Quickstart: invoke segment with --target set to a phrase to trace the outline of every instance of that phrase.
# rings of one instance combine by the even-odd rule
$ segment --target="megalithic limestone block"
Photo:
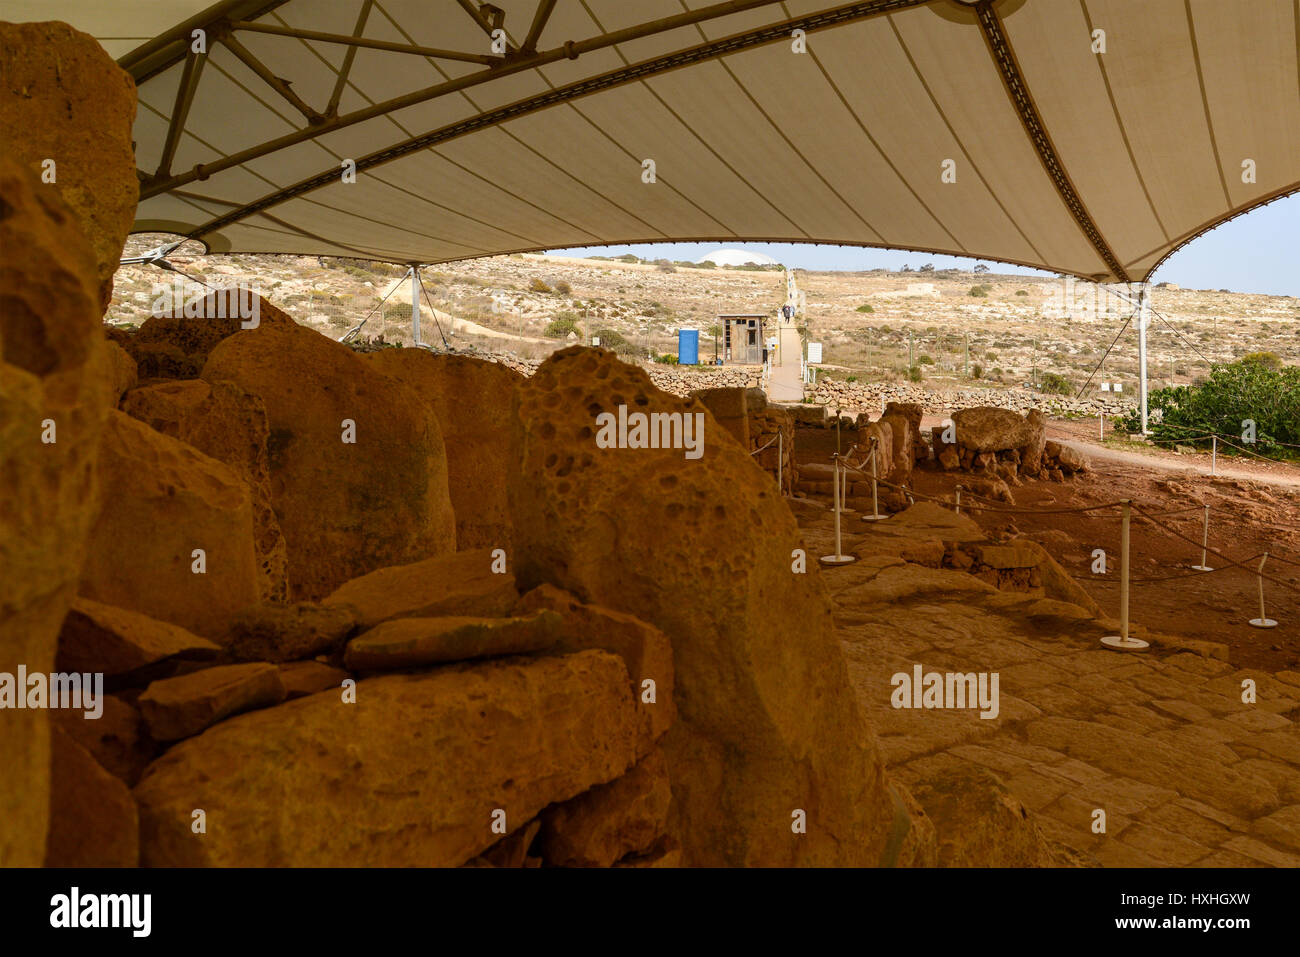
[[[511,536],[503,475],[518,458],[510,444],[509,414],[513,389],[523,381],[523,376],[501,364],[462,355],[435,355],[423,349],[383,349],[366,355],[364,360],[381,372],[409,386],[431,407],[439,422],[447,452],[448,486],[456,521],[456,540],[458,549],[510,548]]]
[[[448,492],[446,455],[438,419],[412,389],[380,373],[345,346],[301,325],[263,323],[259,328],[231,334],[212,349],[201,377],[210,382],[230,382],[262,400],[268,420],[271,501],[287,546],[289,597],[295,601],[319,599],[346,581],[384,567],[409,563],[455,551],[455,521]]]
[[[257,601],[260,594],[252,499],[248,485],[230,467],[113,409],[104,430],[99,469],[106,505],[93,528],[79,592],[84,596],[178,625],[208,639],[221,639],[235,613]]]
[[[0,157],[0,386],[0,580],[0,672],[15,673],[21,663],[32,673],[48,673],[53,666],[60,625],[74,595],[88,533],[99,509],[99,483],[96,469],[102,425],[110,404],[112,373],[102,332],[95,258],[76,213],[31,171],[7,156]],[[4,710],[0,733],[0,866],[40,866],[44,858],[50,796],[50,755],[48,710]],[[0,32],[0,48],[12,49],[4,35]]]
[[[623,661],[609,652],[590,650],[571,655],[446,666],[427,673],[389,675],[357,682],[354,703],[345,703],[331,690],[230,719],[172,748],[149,768],[134,792],[140,806],[141,863],[155,866],[457,866],[486,850],[504,835],[493,831],[494,818],[502,821],[506,834],[523,827],[549,804],[566,800],[621,775],[636,762],[636,707]],[[207,833],[193,833],[193,809],[206,811]]]
[[[61,196],[71,210],[71,217],[89,241],[93,262],[89,278],[95,288],[99,317],[111,301],[114,274],[134,218],[139,192],[132,132],[137,103],[135,85],[129,74],[117,66],[96,39],[61,22],[27,23],[0,23],[0,88],[0,140],[7,154],[45,180],[42,187]]]
[[[678,719],[662,739],[674,795],[670,830],[689,865],[875,865],[884,862],[897,817],[874,739],[849,680],[826,592],[815,567],[804,574],[792,573],[792,552],[801,545],[795,520],[768,477],[701,406],[656,390],[645,373],[605,351],[575,347],[554,353],[518,391],[515,424],[522,461],[507,473],[516,538],[516,574],[525,589],[548,581],[587,601],[643,618],[672,640]],[[596,416],[621,405],[637,411],[704,414],[703,456],[688,460],[681,449],[598,448]],[[795,811],[806,812],[806,834],[794,828]]]

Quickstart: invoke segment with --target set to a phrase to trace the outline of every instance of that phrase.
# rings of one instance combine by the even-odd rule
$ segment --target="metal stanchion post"
[[[778,424],[778,485],[779,493],[784,497],[783,472],[783,432]]]
[[[1208,535],[1210,506],[1205,504],[1204,508],[1202,560],[1200,564],[1191,567],[1195,570],[1206,572],[1215,570],[1207,565],[1208,557]]]
[[[955,489],[955,496],[956,514],[960,515],[961,509],[962,485],[958,484]]]
[[[1137,650],[1149,647],[1149,643],[1129,636],[1130,554],[1131,500],[1122,500],[1121,548],[1121,573],[1120,594],[1121,616],[1121,634],[1117,636],[1106,636],[1101,639],[1102,643],[1109,647],[1121,650]]]
[[[877,450],[877,441],[873,436],[873,442],[870,454],[871,458],[872,492],[873,510],[873,514],[869,516],[863,516],[863,521],[881,521],[889,516],[880,515],[878,505],[878,485],[877,462],[876,452]]]
[[[847,556],[842,553],[841,526],[840,493],[839,474],[840,458],[838,454],[834,457],[835,470],[833,477],[833,502],[835,545],[835,555],[823,556],[819,559],[821,564],[829,566],[836,566],[850,563],[856,560],[856,556]]]
[[[1272,628],[1277,626],[1278,622],[1267,617],[1265,610],[1263,584],[1262,572],[1268,557],[1268,553],[1264,552],[1258,570],[1259,606],[1259,617],[1250,620],[1249,624],[1258,628]]]

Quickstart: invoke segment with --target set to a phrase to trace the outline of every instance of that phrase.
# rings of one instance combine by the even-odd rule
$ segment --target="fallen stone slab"
[[[541,610],[532,616],[496,619],[461,617],[397,619],[383,623],[353,639],[346,648],[344,660],[348,667],[360,671],[392,670],[472,659],[546,651],[556,643],[562,618],[554,612]]]
[[[286,692],[278,668],[266,662],[216,667],[154,682],[139,698],[137,703],[153,738],[160,741],[171,741],[191,736],[230,716],[244,711],[275,704],[283,700]]]
[[[485,617],[509,615],[519,597],[512,573],[493,573],[492,550],[482,549],[445,555],[410,564],[383,568],[345,583],[320,603],[327,607],[349,606],[361,628],[370,628],[389,619],[410,617],[475,616]]]
[[[280,675],[285,688],[287,701],[333,689],[341,688],[343,680],[353,677],[350,672],[316,661],[297,661],[280,665]]]
[[[220,646],[181,627],[135,612],[81,597],[74,601],[60,632],[56,661],[57,671],[102,673],[107,676],[125,674],[170,658],[189,660],[210,660],[221,654]]]
[[[618,656],[593,649],[573,655],[455,665],[425,673],[382,676],[357,682],[355,703],[344,703],[341,695],[319,694],[237,717],[175,746],[151,766],[134,792],[140,806],[142,863],[148,866],[459,866],[501,840],[492,825],[504,812],[506,833],[523,826],[545,808],[622,775],[635,761],[636,711],[626,690],[627,670]],[[206,835],[191,832],[192,810],[205,808],[209,825]]]
[[[247,609],[236,616],[230,624],[228,650],[233,658],[240,661],[258,661],[281,662],[310,658],[339,646],[355,626],[355,618],[348,608],[341,606],[323,606],[312,603],[300,603],[292,605],[260,605]]]

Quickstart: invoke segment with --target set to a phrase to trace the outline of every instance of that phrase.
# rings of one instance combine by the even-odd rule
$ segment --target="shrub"
[[[567,296],[571,295],[572,291],[571,285],[566,281],[559,281],[554,284],[554,291],[560,294]]]
[[[609,328],[604,328],[594,331],[592,335],[599,338],[601,347],[625,355],[640,351],[620,333],[616,330]]]
[[[980,284],[971,287],[968,293],[969,296],[982,298],[987,297],[990,287],[986,285]]]
[[[539,278],[533,278],[529,285],[529,291],[536,293],[551,293],[553,290],[549,285]]]
[[[857,381],[857,375],[848,375],[846,378],[846,382],[852,383]]]
[[[1027,296],[1028,294],[1026,290],[1021,289],[1016,291],[1015,296]]]
[[[544,332],[545,337],[560,339],[567,338],[571,332],[581,337],[582,333],[577,321],[577,317],[570,313],[562,313],[549,323]]]
[[[1039,378],[1039,391],[1050,394],[1072,395],[1074,391],[1072,385],[1066,377],[1057,373],[1048,371],[1041,374]]]
[[[920,355],[917,360],[917,365],[934,365],[934,359],[927,355]]]
[[[1290,366],[1273,371],[1257,361],[1244,361],[1214,366],[1208,378],[1200,385],[1170,387],[1149,392],[1148,403],[1151,413],[1149,427],[1157,439],[1174,439],[1194,445],[1209,443],[1209,439],[1191,439],[1197,435],[1216,434],[1241,445],[1242,422],[1248,418],[1256,422],[1256,450],[1273,454],[1286,451],[1283,445],[1300,445],[1300,367]],[[1137,432],[1141,425],[1136,410],[1122,422],[1128,432]]]
[[[972,378],[977,379],[981,379],[983,376],[983,369],[982,365],[976,363],[972,365],[971,370]]]
[[[678,363],[678,358],[676,355],[668,354],[655,355],[655,362],[660,364],[677,365]]]
[[[914,383],[920,383],[923,379],[922,368],[918,365],[912,365],[907,372],[907,380]]]
[[[657,271],[667,273],[676,273],[676,267],[670,263],[659,263],[655,265]]]
[[[989,360],[995,360],[998,358],[998,354],[995,351],[989,350],[985,354],[985,358]]]
[[[856,311],[862,313],[873,313],[875,308],[870,304],[864,304],[857,307]]]
[[[1282,360],[1276,353],[1264,351],[1250,353],[1244,356],[1239,361],[1240,363],[1257,365],[1269,371],[1276,372],[1282,368]]]

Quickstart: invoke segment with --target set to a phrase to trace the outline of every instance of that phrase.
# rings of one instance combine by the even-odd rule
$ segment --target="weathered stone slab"
[[[356,624],[349,608],[338,606],[323,606],[311,603],[299,603],[287,606],[261,605],[245,609],[231,621],[228,638],[228,651],[236,660],[281,662],[309,658],[341,645]]]
[[[518,598],[513,574],[492,572],[493,560],[491,550],[483,549],[446,555],[411,564],[385,568],[345,583],[320,603],[327,607],[346,606],[351,608],[360,627],[369,628],[392,618],[453,616],[504,616],[510,614]]]
[[[178,626],[138,613],[81,597],[74,601],[61,629],[56,660],[58,670],[65,672],[101,672],[107,676],[121,675],[166,659],[175,657],[190,660],[210,660],[220,653],[221,647]]]
[[[354,704],[343,703],[341,695],[319,694],[234,718],[178,745],[152,765],[134,792],[141,807],[142,863],[155,866],[456,866],[483,852],[502,837],[492,832],[493,811],[505,811],[507,831],[523,826],[549,804],[565,800],[623,774],[635,761],[636,715],[623,662],[611,653],[594,650],[568,656],[504,660],[359,681]],[[208,833],[192,834],[191,813],[195,807],[207,810]]]
[[[153,737],[160,741],[170,741],[191,736],[228,717],[243,711],[275,704],[284,699],[285,691],[278,668],[270,664],[259,663],[216,667],[152,683],[137,701]]]
[[[397,619],[383,623],[353,639],[347,646],[344,659],[349,668],[364,671],[389,670],[423,666],[470,659],[539,652],[553,647],[559,635],[561,617],[554,612],[541,611],[529,617],[501,618],[496,619],[460,617]]]

